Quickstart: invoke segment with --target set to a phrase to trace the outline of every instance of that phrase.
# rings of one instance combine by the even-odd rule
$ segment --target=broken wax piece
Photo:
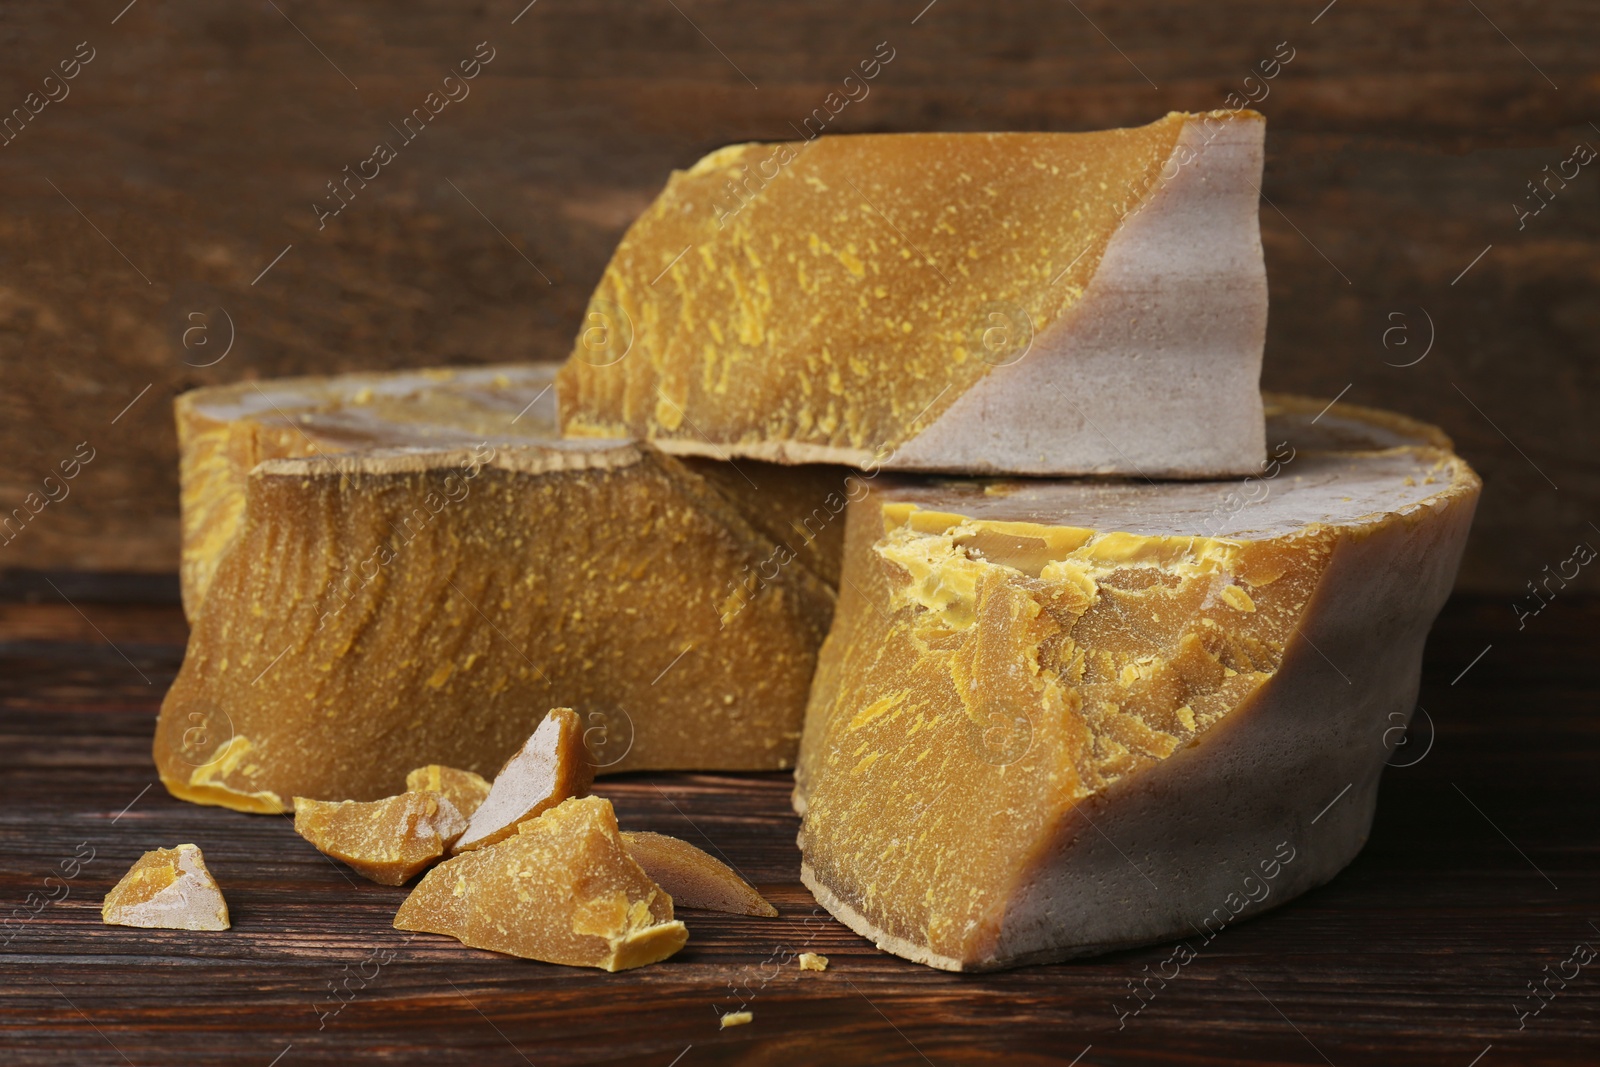
[[[422,791],[429,790],[442,793],[455,807],[460,814],[469,819],[490,792],[491,783],[478,774],[436,764],[431,764],[408,772],[405,781],[407,791]]]
[[[570,708],[552,709],[519,751],[509,759],[494,780],[490,792],[473,815],[468,826],[453,848],[458,853],[494,844],[514,834],[518,825],[573,797],[586,795],[593,781],[595,767],[583,745],[581,723]]]
[[[626,853],[610,802],[600,797],[573,798],[518,826],[516,834],[494,845],[457,856],[432,869],[408,896],[393,921],[397,929],[447,934],[467,945],[546,962],[616,971],[663,960],[683,946],[689,934],[681,922],[674,920],[672,899]]]
[[[102,907],[102,919],[105,924],[149,928],[212,931],[229,929],[231,925],[227,905],[220,889],[207,868],[200,847],[186,842],[171,849],[158,849],[146,852],[105,896]]]
[[[1250,474],[1265,458],[1259,379],[1268,304],[1258,210],[1265,119],[1251,110],[1169,115],[1144,127],[1084,133],[927,133],[820,137],[805,143],[726,146],[669,178],[666,188],[625,234],[591,299],[575,347],[559,377],[561,426],[569,436],[636,437],[673,453],[898,469],[1034,474],[1110,473],[1186,477]]]
[[[442,857],[467,827],[468,821],[442,792],[413,791],[371,802],[347,801],[320,801],[298,796],[294,798],[294,829],[321,852],[344,863],[368,879],[383,885],[400,885]]]
[[[621,835],[629,852],[651,878],[671,894],[676,906],[763,917],[777,917],[778,911],[730,867],[691,844],[670,836],[647,832],[626,832]]]
[[[735,1026],[750,1024],[753,1020],[753,1012],[746,1010],[723,1013],[720,1018],[719,1030]]]
[[[575,708],[594,763],[601,772],[659,769],[773,770],[792,767],[816,656],[835,595],[799,552],[771,539],[804,494],[783,481],[787,469],[739,463],[761,488],[739,501],[723,475],[701,476],[692,464],[631,443],[560,442],[536,444],[480,444],[458,452],[413,446],[307,458],[263,459],[244,476],[243,504],[194,619],[183,667],[165,700],[153,750],[165,786],[179,798],[257,812],[282,812],[293,795],[370,800],[392,795],[406,772],[432,762],[492,776],[553,705]],[[786,519],[793,543],[841,534],[844,489],[820,498],[817,516]],[[776,502],[764,531],[746,517],[763,496]],[[228,412],[215,396],[188,406],[219,420]],[[250,419],[240,415],[215,433],[249,438]],[[278,407],[302,386],[262,383]],[[234,494],[231,460],[213,480],[222,496]],[[241,406],[251,391],[229,386]]]
[[[798,962],[801,970],[814,971],[826,971],[829,963],[828,957],[819,954],[808,952],[799,953]]]
[[[260,463],[272,459],[326,457],[335,461],[378,450],[403,449],[419,453],[525,446],[562,447],[556,421],[554,380],[558,364],[538,363],[288,378],[203,388],[182,394],[174,404],[178,432],[183,543],[181,573],[185,614],[193,622],[220,559],[245,522],[249,473]],[[793,468],[746,462],[735,469],[716,461],[685,460],[683,465],[717,491],[749,524],[788,549],[827,583],[836,586],[843,522],[829,522],[824,500],[842,490],[846,470],[821,466]]]
[[[1453,582],[1481,483],[1437,431],[1394,416],[1311,400],[1267,398],[1273,461],[1254,479],[1185,483],[881,479],[848,517],[844,591],[816,678],[797,775],[804,882],[835,917],[894,954],[947,970],[985,970],[1185,937],[1210,936],[1236,918],[1274,906],[1332,878],[1364,844],[1391,743],[1414,709],[1425,637]]]

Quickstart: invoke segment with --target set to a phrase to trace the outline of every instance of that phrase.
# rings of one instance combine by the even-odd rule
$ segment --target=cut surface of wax
[[[1251,473],[1265,459],[1259,380],[1268,303],[1258,215],[1265,119],[1251,110],[1169,115],[1142,127],[1075,133],[928,133],[822,136],[803,143],[730,145],[671,175],[664,190],[625,234],[594,293],[559,384],[562,427],[569,436],[636,437],[678,454],[952,472],[1196,477]]]
[[[650,832],[626,832],[621,835],[629,853],[651,878],[671,894],[677,906],[764,917],[776,917],[779,911],[730,867],[698,848],[677,838]]]
[[[221,891],[205,864],[201,848],[186,842],[171,849],[156,849],[144,853],[103,900],[102,919],[105,924],[147,928],[214,931],[231,928],[228,907]]]
[[[185,514],[196,534],[190,559],[215,563],[194,613],[185,662],[164,703],[153,752],[165,786],[180,798],[250,811],[282,813],[293,796],[371,800],[393,795],[408,771],[435,763],[490,777],[524,742],[550,706],[573,707],[600,773],[650,769],[771,770],[792,768],[811,677],[836,594],[813,564],[836,566],[846,493],[865,491],[860,474],[830,490],[817,469],[678,459],[636,443],[557,441],[547,416],[540,441],[482,441],[464,448],[412,443],[305,457],[234,460],[235,447],[259,457],[269,442],[320,434],[318,449],[375,402],[357,403],[364,389],[379,395],[389,375],[269,383],[223,388],[180,404],[180,421],[210,428],[187,430]],[[540,413],[552,371],[527,368],[499,393],[484,384],[470,395],[521,433]],[[362,433],[402,432],[384,420]],[[293,425],[272,427],[281,407]]]
[[[552,709],[518,752],[511,757],[494,780],[490,792],[476,810],[464,832],[455,843],[454,850],[459,853],[494,844],[515,833],[517,826],[570,798],[587,794],[594,778],[594,765],[583,744],[582,725],[570,708]]]
[[[467,945],[547,962],[617,971],[663,960],[683,946],[689,933],[674,917],[672,898],[649,878],[624,847],[610,802],[600,797],[573,798],[518,826],[516,834],[494,845],[459,855],[432,869],[405,900],[393,922],[397,929],[447,934]]]
[[[1209,937],[1241,916],[1274,906],[1333,877],[1365,843],[1390,742],[1414,709],[1424,639],[1453,582],[1480,484],[1438,431],[1395,416],[1317,401],[1268,397],[1268,438],[1274,459],[1254,479],[1187,483],[882,479],[850,513],[841,604],[818,670],[796,779],[805,883],[834,915],[890,952],[940,968],[979,971],[1170,939]]]
[[[295,830],[323,853],[345,863],[369,880],[387,885],[400,885],[445,855],[467,827],[468,821],[442,792],[412,791],[375,801],[322,801],[295,796]]]
[[[407,791],[433,791],[441,793],[452,803],[460,814],[469,819],[490,792],[491,782],[478,774],[436,764],[417,768],[407,774],[405,781]]]
[[[185,612],[193,620],[219,561],[245,521],[249,473],[259,463],[272,459],[356,456],[372,451],[457,452],[480,446],[560,448],[554,382],[558,363],[534,363],[288,378],[203,388],[180,395],[174,405],[179,441],[182,544],[181,580]],[[709,481],[753,526],[786,545],[825,580],[836,585],[842,524],[818,524],[816,513],[825,497],[839,487],[846,472],[826,467],[772,468],[764,464],[741,464],[737,472],[720,462],[687,460],[685,465]]]

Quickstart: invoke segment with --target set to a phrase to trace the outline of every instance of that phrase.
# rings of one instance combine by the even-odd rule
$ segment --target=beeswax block
[[[672,175],[662,193],[625,234],[590,301],[573,351],[559,377],[561,425],[568,435],[641,438],[675,454],[917,470],[1055,475],[1097,473],[1183,478],[1252,473],[1265,458],[1259,382],[1267,304],[1258,207],[1265,119],[1250,110],[1170,115],[1140,128],[1078,133],[925,133],[825,136],[804,143],[731,145]]]
[[[890,952],[946,970],[987,970],[1214,932],[1330,879],[1365,843],[1388,750],[1414,708],[1425,636],[1453,581],[1481,483],[1438,431],[1394,416],[1315,401],[1269,397],[1267,429],[1274,459],[1253,479],[1216,482],[929,480],[883,477],[850,509],[841,600],[814,685],[797,775],[804,881],[834,915]]]
[[[610,802],[598,797],[574,798],[518,826],[517,833],[499,843],[454,857],[430,871],[407,898],[394,919],[394,928],[447,934],[467,945],[547,962],[617,971],[659,961],[675,953],[687,941],[687,928],[673,918],[673,901],[629,856],[619,834]]]
[[[214,931],[230,929],[228,908],[221,891],[205,864],[200,847],[186,842],[171,849],[158,849],[146,852],[103,899],[102,918],[105,924],[149,928]]]

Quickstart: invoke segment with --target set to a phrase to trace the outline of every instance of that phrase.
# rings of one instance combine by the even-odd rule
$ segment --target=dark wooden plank
[[[1146,122],[1170,109],[1219,107],[1283,41],[1295,52],[1261,104],[1271,128],[1262,224],[1272,293],[1266,384],[1403,410],[1444,425],[1489,480],[1463,588],[1514,592],[1600,522],[1593,398],[1600,387],[1597,184],[1587,172],[1520,230],[1512,206],[1581,139],[1600,145],[1592,4],[1343,1],[1181,0],[1136,4],[1042,0],[753,3],[734,0],[564,0],[523,10],[526,0],[467,5],[421,0],[382,5],[149,3],[12,3],[0,41],[0,108],[16,107],[83,40],[97,51],[62,101],[48,105],[0,155],[0,514],[9,514],[83,441],[98,451],[65,500],[50,504],[0,554],[0,567],[173,570],[177,553],[172,395],[195,385],[282,374],[565,356],[587,295],[623,229],[674,168],[725,142],[785,138],[881,40],[896,50],[866,98],[840,112],[832,131],[1079,129]],[[451,105],[333,220],[320,230],[313,203],[485,39],[497,51],[466,99]],[[214,367],[228,333],[217,307],[230,314],[237,343]],[[1438,342],[1420,365],[1399,368],[1421,351],[1430,328]]]
[[[404,890],[370,885],[313,851],[280,819],[180,804],[155,785],[148,750],[152,717],[181,657],[182,624],[175,608],[81,604],[94,626],[71,623],[65,605],[3,605],[0,634],[0,904],[27,912],[30,893],[62,893],[44,880],[82,845],[95,851],[58,900],[11,928],[0,956],[0,1026],[7,1064],[124,1063],[291,1064],[369,1062],[464,1064],[1046,1064],[1119,1065],[1592,1064],[1600,1042],[1600,975],[1588,968],[1520,1030],[1516,1006],[1580,941],[1600,946],[1599,730],[1594,657],[1600,598],[1558,600],[1521,630],[1504,600],[1453,600],[1430,643],[1422,699],[1434,732],[1419,728],[1387,777],[1370,845],[1333,883],[1263,917],[1228,929],[1120,1029],[1113,1003],[1131,1007],[1130,985],[1171,955],[1170,945],[984,977],[941,974],[880,953],[821,912],[799,882],[784,775],[642,775],[600,780],[625,825],[679,835],[719,851],[779,905],[776,921],[686,912],[692,940],[668,963],[614,976],[511,959],[389,926]],[[128,930],[99,924],[99,897],[145,848],[198,841],[231,902],[234,930],[216,934]],[[801,973],[791,960],[803,948],[830,956],[828,973]],[[719,1012],[746,1005],[753,1024],[718,1032]],[[342,1009],[329,987],[350,979]]]

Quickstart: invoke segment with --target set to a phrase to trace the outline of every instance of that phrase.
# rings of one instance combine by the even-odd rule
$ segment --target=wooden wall
[[[1520,223],[1515,206],[1582,141],[1600,148],[1600,39],[1592,5],[1489,0],[1397,4],[1363,0],[1169,0],[1159,3],[1053,0],[760,3],[725,0],[569,0],[310,4],[299,0],[12,3],[0,32],[0,109],[47,103],[0,148],[0,511],[20,506],[62,462],[93,452],[66,489],[0,550],[0,568],[173,570],[177,557],[172,396],[196,385],[303,372],[562,357],[611,246],[672,169],[727,141],[783,138],[884,41],[895,57],[833,124],[835,131],[1080,129],[1143,123],[1169,110],[1210,108],[1249,88],[1271,121],[1262,223],[1272,297],[1265,385],[1400,409],[1444,426],[1488,482],[1463,584],[1510,595],[1584,539],[1599,547],[1600,485],[1594,400],[1600,393],[1600,216],[1594,162]],[[493,55],[460,98],[405,144],[393,128],[473,54]],[[337,216],[319,220],[314,204],[382,140],[398,152]],[[1292,52],[1292,59],[1264,80],[1259,63]]]

